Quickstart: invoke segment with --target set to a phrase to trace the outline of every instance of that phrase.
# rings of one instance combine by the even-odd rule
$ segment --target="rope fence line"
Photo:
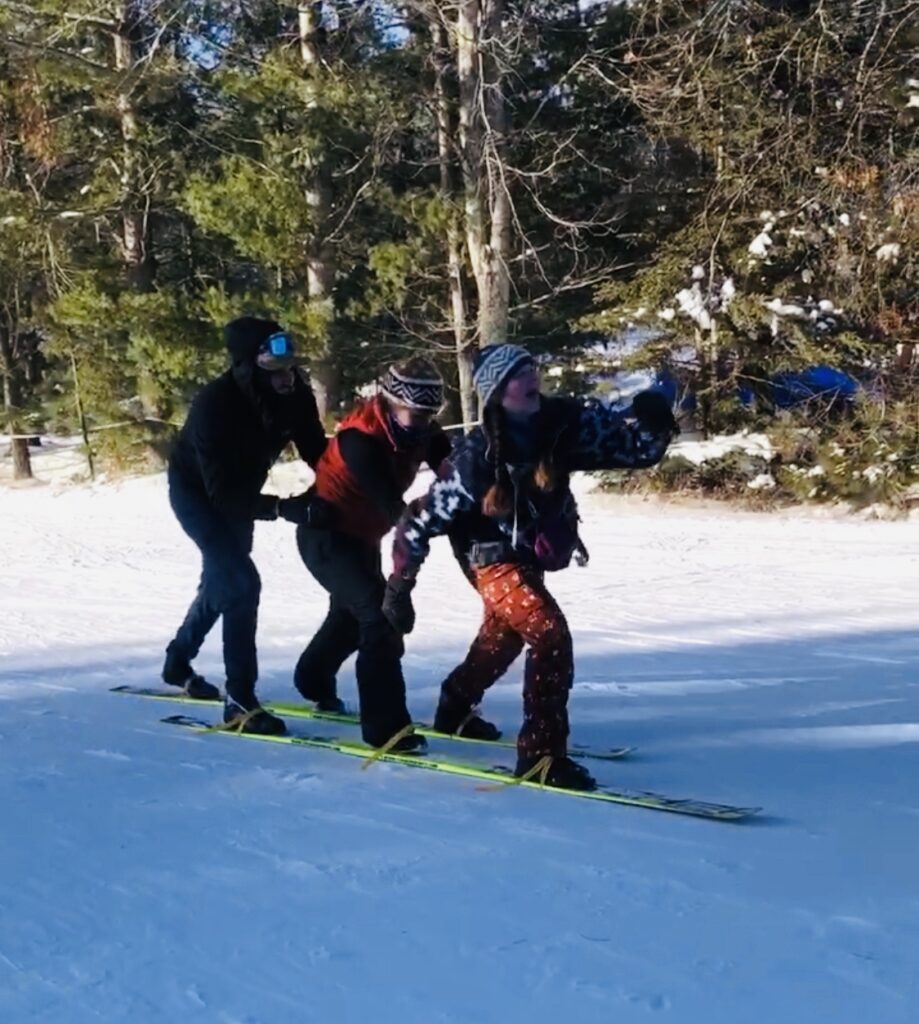
[[[12,434],[0,434],[0,450],[6,446],[11,452],[13,440],[31,441],[38,440],[39,444],[34,450],[30,449],[30,456],[72,453],[74,457],[82,452],[86,460],[89,478],[94,481],[96,473],[94,464],[92,447],[88,443],[89,435],[109,431],[155,424],[180,428],[182,424],[154,417],[146,417],[142,419],[130,419],[86,427],[86,438],[74,435],[63,437],[39,432]],[[462,422],[441,426],[444,431],[468,430],[482,422],[477,420],[472,422]],[[41,443],[50,438],[53,444],[48,445]],[[326,434],[331,438],[334,434]]]
[[[173,426],[179,428],[182,424],[153,417],[148,417],[141,419],[131,419],[95,426],[87,427],[87,433],[95,433],[130,426],[141,426],[147,423],[156,423]],[[34,431],[30,433],[11,434],[7,433],[0,435],[0,440],[29,440],[56,435]],[[77,444],[83,444],[81,439]]]
[[[87,428],[87,433],[96,433],[131,426],[142,426],[148,423],[157,423],[174,427],[179,430],[183,424],[151,417],[139,420],[135,419],[116,422]],[[58,436],[35,431],[30,433],[12,434],[5,433],[0,435],[0,441],[25,440],[33,440],[37,438]],[[470,421],[441,426],[444,431],[467,429],[480,425],[480,420]],[[73,442],[72,447],[81,446],[84,442],[80,439]],[[326,435],[330,438],[335,435],[331,433]]]

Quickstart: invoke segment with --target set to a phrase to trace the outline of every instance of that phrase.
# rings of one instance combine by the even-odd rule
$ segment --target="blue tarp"
[[[844,372],[825,365],[817,365],[801,372],[780,374],[773,376],[773,400],[778,408],[789,408],[817,397],[829,400],[852,400],[860,386],[856,380]]]
[[[828,401],[849,401],[854,398],[861,385],[851,376],[837,369],[824,365],[818,365],[802,371],[777,374],[772,377],[767,388],[767,395],[778,408],[791,408],[816,398]],[[753,404],[755,392],[747,385],[741,385],[738,390],[740,401],[747,405]]]
[[[788,409],[814,399],[830,402],[851,401],[862,385],[851,376],[842,371],[826,365],[817,365],[801,371],[776,374],[755,390],[748,384],[739,384],[737,396],[744,405],[752,405],[758,396],[772,402],[777,408]],[[649,368],[641,370],[617,373],[613,379],[625,397],[631,398],[640,390],[651,388],[664,394],[672,406],[684,411],[695,410],[697,403],[695,395],[690,392],[681,393],[678,377],[667,367],[659,370]]]

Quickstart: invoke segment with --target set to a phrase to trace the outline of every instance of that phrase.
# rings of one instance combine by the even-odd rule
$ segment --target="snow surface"
[[[887,243],[879,247],[876,252],[876,259],[881,262],[896,262],[901,254],[901,245],[895,242],[893,243]]]
[[[679,439],[670,446],[667,453],[668,458],[681,457],[698,466],[707,461],[714,460],[734,452],[738,452],[757,457],[769,462],[774,457],[774,448],[768,435],[761,433],[738,432],[740,433],[720,435],[707,439],[695,439],[689,440]]]
[[[919,626],[919,551],[915,523],[870,523],[803,515],[756,515],[598,497],[584,500],[584,531],[593,563],[551,578],[573,630],[579,669],[570,707],[577,741],[639,746],[634,761],[596,766],[605,782],[765,807],[756,824],[726,825],[518,790],[481,793],[473,783],[382,764],[361,772],[359,762],[331,754],[174,731],[157,719],[177,707],[110,695],[114,683],[156,683],[162,651],[194,590],[197,557],[168,512],[162,476],[91,488],[0,490],[0,1020],[6,1024],[379,1022],[465,1024],[601,1024],[661,1021],[713,1023],[915,1022],[919,955]],[[263,696],[292,700],[291,665],[324,612],[324,599],[295,554],[292,526],[259,524],[255,552],[264,580],[260,635]],[[412,709],[429,716],[440,680],[462,655],[477,626],[478,604],[440,540],[416,590],[420,622],[405,658]],[[520,665],[486,699],[486,712],[512,732],[519,719]],[[221,676],[216,633],[198,661],[201,670]],[[342,695],[354,699],[352,665],[341,676]]]
[[[41,447],[30,447],[29,451],[32,468],[35,478],[40,481],[81,481],[89,478],[88,463],[82,447],[82,440],[78,437],[64,437],[41,435]],[[10,443],[6,437],[0,437],[0,486],[13,483],[13,463]],[[35,485],[32,481],[22,481],[14,484],[19,487],[27,487]]]

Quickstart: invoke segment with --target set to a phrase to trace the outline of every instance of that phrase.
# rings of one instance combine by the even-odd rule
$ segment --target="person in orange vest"
[[[405,510],[403,495],[424,463],[435,470],[450,451],[449,439],[434,419],[443,404],[443,380],[433,365],[424,358],[416,357],[392,365],[382,377],[380,393],[357,406],[342,422],[318,464],[313,494],[333,508],[333,529],[297,528],[297,544],[305,566],[330,596],[328,615],[300,657],[293,677],[298,692],[322,710],[344,710],[337,693],[336,674],[345,660],[357,650],[356,674],[363,740],[372,746],[382,747],[410,725],[401,660],[404,649],[400,633],[391,625],[381,609],[386,585],[381,566],[381,542]],[[424,746],[424,738],[408,733],[396,741],[394,750],[416,750]]]

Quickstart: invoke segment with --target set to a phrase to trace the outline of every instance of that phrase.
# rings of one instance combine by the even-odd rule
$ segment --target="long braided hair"
[[[489,461],[493,463],[495,476],[494,481],[482,500],[482,511],[486,516],[498,518],[509,515],[514,509],[514,489],[505,454],[505,441],[506,415],[500,401],[492,401],[483,410],[483,425],[489,441]],[[541,416],[537,416],[536,423],[539,441],[538,458],[530,482],[539,490],[545,492],[553,490],[557,484],[558,476],[554,463],[552,447],[544,429]]]

